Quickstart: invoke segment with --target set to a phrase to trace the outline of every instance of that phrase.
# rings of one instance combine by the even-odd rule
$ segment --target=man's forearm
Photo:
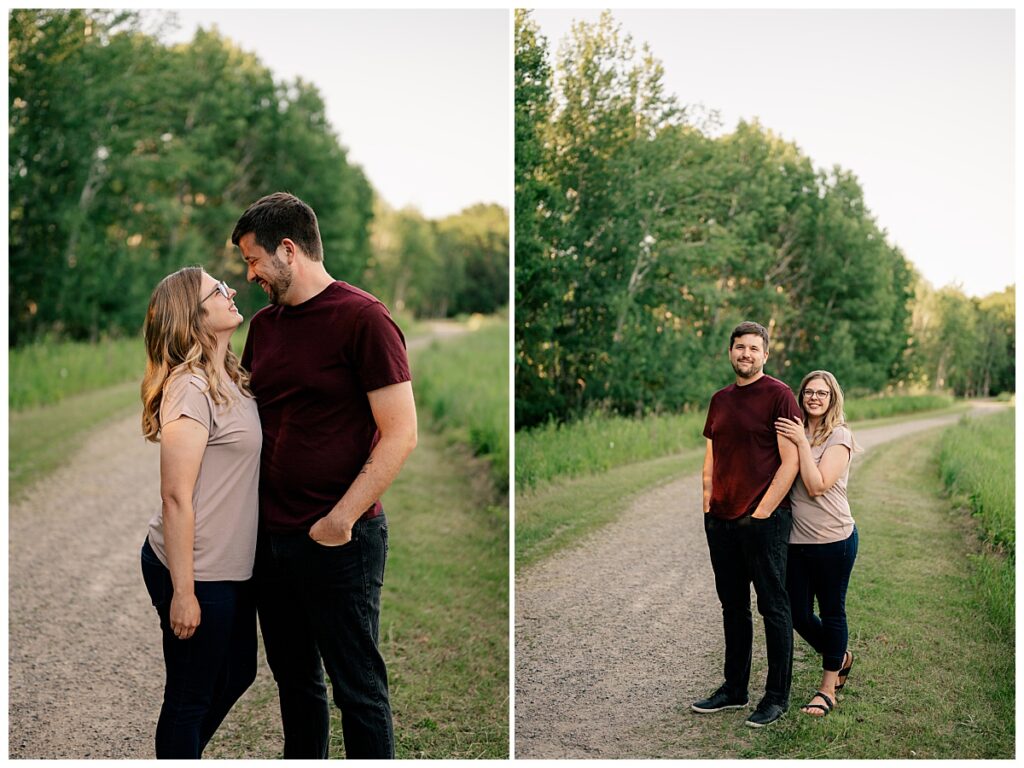
[[[374,448],[360,473],[329,515],[341,527],[348,530],[387,489],[395,479],[415,445],[415,438],[382,436],[380,441]]]
[[[774,511],[789,492],[799,470],[798,464],[784,463],[777,471],[768,489],[765,493],[754,512],[753,516],[765,516],[770,514]]]

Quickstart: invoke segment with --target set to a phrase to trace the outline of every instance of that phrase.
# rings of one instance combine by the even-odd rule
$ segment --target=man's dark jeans
[[[824,670],[837,671],[841,669],[847,647],[848,631],[845,603],[848,584],[858,549],[858,535],[856,527],[846,540],[823,544],[790,544],[787,571],[787,590],[790,596],[794,629],[822,656]],[[820,617],[814,614],[815,597],[818,602]]]
[[[764,701],[788,708],[792,668],[793,636],[789,599],[785,588],[788,539],[792,523],[792,512],[787,508],[778,508],[766,519],[760,520],[747,516],[734,520],[722,520],[706,514],[704,520],[718,596],[722,606],[726,648],[725,657],[725,684],[730,695],[743,701],[747,698],[751,665],[753,630],[750,606],[750,584],[754,583],[758,610],[764,620],[768,662],[768,670]]]
[[[351,541],[339,547],[327,547],[312,541],[306,533],[279,535],[261,532],[257,544],[255,573],[258,613],[269,665],[278,686],[284,734],[284,758],[324,759],[328,756],[329,708],[323,669],[331,679],[334,700],[342,714],[342,728],[347,758],[394,758],[394,738],[385,664],[378,648],[380,599],[387,549],[387,526],[384,514],[354,524]]]
[[[200,623],[192,637],[184,641],[175,636],[170,626],[169,613],[174,588],[169,571],[160,561],[146,539],[141,552],[141,564],[144,581],[160,620],[166,673],[164,699],[156,730],[156,758],[199,758],[208,742],[232,706],[256,677],[257,640],[255,622],[255,609],[251,581],[196,581],[193,588],[201,609]]]

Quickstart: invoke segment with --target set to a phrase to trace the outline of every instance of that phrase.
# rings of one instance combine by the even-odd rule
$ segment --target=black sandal
[[[853,653],[847,650],[844,655],[844,662],[847,656],[849,657],[849,661],[838,673],[838,678],[835,690],[837,693],[842,690],[846,683],[852,668],[854,660]]]
[[[822,711],[822,715],[812,715],[806,712],[804,714],[813,717],[823,717],[827,716],[835,705],[834,701],[826,694],[821,691],[816,691],[816,695],[812,697],[811,701],[804,705],[801,709],[817,709]],[[817,704],[811,702],[818,697],[822,698],[825,704]]]

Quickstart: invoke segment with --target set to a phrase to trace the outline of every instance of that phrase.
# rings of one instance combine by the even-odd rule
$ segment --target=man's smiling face
[[[765,363],[768,357],[768,352],[761,336],[757,334],[747,334],[735,338],[729,352],[731,364],[736,375],[741,379],[749,380],[755,378],[761,374]]]
[[[247,281],[258,282],[267,294],[270,304],[287,304],[283,300],[293,280],[291,267],[274,253],[270,253],[257,243],[255,233],[244,234],[239,240],[238,246],[247,265]]]

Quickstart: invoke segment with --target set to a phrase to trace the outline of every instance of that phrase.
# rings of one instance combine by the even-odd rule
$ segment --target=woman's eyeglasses
[[[220,293],[224,298],[229,299],[230,297],[230,290],[226,283],[219,280],[213,291],[212,291],[200,302],[203,303],[217,293]]]
[[[831,395],[830,391],[824,390],[808,390],[804,390],[803,395],[805,399],[809,399],[813,396],[815,396],[822,400],[828,399]]]

